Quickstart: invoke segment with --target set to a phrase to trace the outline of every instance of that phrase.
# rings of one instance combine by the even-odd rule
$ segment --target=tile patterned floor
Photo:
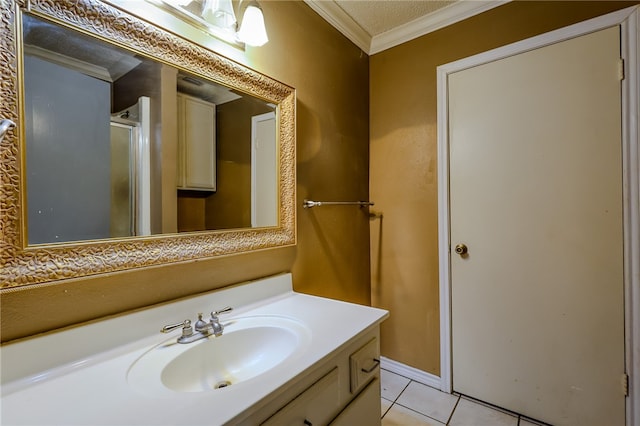
[[[381,397],[382,426],[440,426],[444,425],[459,426],[535,426],[539,424],[515,414],[494,408],[462,396],[444,393],[438,390],[383,369],[381,373],[382,392]]]

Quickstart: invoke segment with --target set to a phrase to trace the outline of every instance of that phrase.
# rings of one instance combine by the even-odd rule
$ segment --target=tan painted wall
[[[178,228],[180,232],[205,230],[228,229],[251,227],[251,179],[252,117],[273,110],[264,103],[253,98],[242,98],[216,106],[216,191],[178,191]]]
[[[3,292],[1,302],[2,342],[101,317],[285,271],[292,271],[296,290],[367,304],[370,300],[369,229],[368,217],[357,209],[302,211],[302,198],[312,196],[321,199],[366,199],[368,195],[368,66],[369,58],[301,1],[262,1],[270,42],[261,48],[249,48],[243,52],[207,38],[198,40],[226,55],[297,89],[297,138],[298,246],[253,253],[66,281],[61,283]],[[149,3],[121,1],[131,7],[140,7],[149,18]]]
[[[376,202],[376,210],[383,216],[371,222],[372,286],[372,304],[391,310],[391,317],[382,326],[381,349],[382,355],[405,364],[436,375],[440,375],[439,344],[437,184],[436,66],[594,17],[638,2],[557,2],[517,1],[499,7],[472,18],[370,57],[370,131],[371,135],[370,186],[371,199]]]
[[[272,110],[261,101],[250,98],[243,98],[217,106],[217,192],[206,199],[206,223],[207,229],[226,229],[251,226],[251,193],[252,117]]]

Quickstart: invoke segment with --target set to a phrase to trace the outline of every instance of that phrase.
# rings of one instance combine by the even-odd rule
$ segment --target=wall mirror
[[[2,1],[1,33],[3,62],[2,77],[0,117],[10,119],[18,125],[4,136],[1,147],[2,187],[2,246],[0,275],[3,288],[279,246],[295,244],[295,90],[104,3],[90,0],[36,1]]]

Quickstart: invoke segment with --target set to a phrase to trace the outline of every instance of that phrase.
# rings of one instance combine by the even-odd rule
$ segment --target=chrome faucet
[[[202,312],[198,314],[198,319],[192,328],[191,320],[187,319],[180,323],[164,326],[161,330],[162,333],[168,333],[178,328],[182,327],[182,334],[177,340],[178,343],[185,344],[193,342],[213,335],[217,337],[223,334],[224,326],[219,320],[218,315],[232,311],[232,307],[226,307],[220,310],[211,312],[211,318],[209,322],[204,321]]]

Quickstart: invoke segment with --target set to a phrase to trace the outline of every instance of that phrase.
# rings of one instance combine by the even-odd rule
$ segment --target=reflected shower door
[[[136,169],[137,127],[132,124],[125,124],[111,121],[111,196],[110,237],[124,237],[136,235],[135,224]]]

